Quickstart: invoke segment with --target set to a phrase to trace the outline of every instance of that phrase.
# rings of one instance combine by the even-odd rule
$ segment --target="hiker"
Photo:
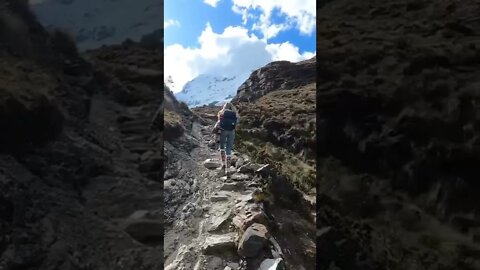
[[[222,162],[222,170],[227,172],[231,164],[231,156],[234,143],[235,133],[235,129],[238,122],[239,116],[235,107],[231,103],[226,102],[223,107],[217,114],[218,119],[213,129],[213,133],[220,131],[220,140],[219,144],[220,148],[220,158]]]

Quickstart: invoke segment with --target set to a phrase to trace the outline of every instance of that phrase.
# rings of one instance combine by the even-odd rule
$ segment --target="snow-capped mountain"
[[[163,27],[163,1],[155,0],[42,0],[29,0],[30,7],[41,23],[47,28],[60,28],[71,34],[75,39],[78,46],[81,50],[97,48],[103,45],[119,44],[128,39],[137,41],[145,35],[149,34]]]
[[[186,84],[180,92],[175,95],[177,99],[186,103],[190,107],[198,107],[198,106],[214,104],[219,105],[229,101],[236,95],[237,90],[245,80],[249,77],[250,73],[246,73],[240,75],[227,77],[219,75],[210,75],[206,74],[200,75]]]

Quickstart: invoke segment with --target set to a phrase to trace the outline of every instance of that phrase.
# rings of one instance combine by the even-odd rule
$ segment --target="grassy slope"
[[[300,189],[307,192],[314,192],[316,178],[315,173],[316,168],[315,155],[315,83],[297,89],[274,91],[267,94],[254,102],[246,104],[240,104],[238,108],[241,119],[237,134],[236,146],[240,151],[244,151],[260,162],[270,163],[276,167],[280,172],[289,177],[292,182]]]

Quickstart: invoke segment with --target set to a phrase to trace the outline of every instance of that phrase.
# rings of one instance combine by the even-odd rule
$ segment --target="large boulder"
[[[269,232],[266,226],[258,223],[253,224],[245,231],[240,240],[238,248],[238,253],[240,256],[249,258],[256,257],[265,247],[268,243],[268,239],[270,236]]]

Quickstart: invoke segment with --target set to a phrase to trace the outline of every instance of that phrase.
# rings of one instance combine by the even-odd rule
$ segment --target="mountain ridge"
[[[106,45],[120,44],[128,39],[135,41],[139,41],[145,36],[154,33],[163,27],[163,2],[159,2],[155,0],[131,1],[100,1],[90,0],[76,1],[72,0],[64,1],[47,0],[35,3],[31,1],[30,6],[33,12],[46,29],[54,28],[58,28],[69,33],[74,39],[80,50],[94,49]]]

